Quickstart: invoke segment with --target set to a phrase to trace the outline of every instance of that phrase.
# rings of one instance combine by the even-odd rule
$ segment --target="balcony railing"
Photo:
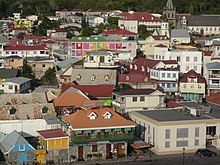
[[[213,78],[220,78],[220,74],[212,74],[208,77]]]
[[[217,89],[220,88],[220,84],[209,84],[208,87],[211,88]]]
[[[122,109],[125,108],[125,102],[119,102],[114,100],[113,99],[112,104]]]
[[[125,141],[132,140],[134,136],[134,131],[130,131],[132,132],[124,133],[118,133],[112,132],[108,134],[104,134],[90,135],[73,135],[71,136],[71,140],[70,144],[83,144],[91,142],[106,141],[104,142],[109,141],[115,141],[113,142],[120,141]]]

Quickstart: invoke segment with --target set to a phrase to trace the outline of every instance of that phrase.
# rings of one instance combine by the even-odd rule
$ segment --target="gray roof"
[[[9,78],[5,79],[6,80],[1,83],[0,84],[4,84],[6,82],[10,82],[18,84],[22,84],[26,82],[31,80],[31,79],[23,77],[17,77],[13,78]]]
[[[171,29],[171,38],[190,38],[190,36],[187,30],[185,29]]]
[[[209,71],[210,70],[220,70],[220,62],[210,62],[212,63],[207,63],[206,65]]]
[[[68,68],[73,64],[79,61],[80,61],[80,59],[74,58],[69,58],[63,61],[57,62],[56,64],[59,68],[63,69],[67,69]]]
[[[7,43],[8,41],[9,40],[5,37],[1,35],[0,36],[0,43]]]
[[[55,114],[53,115],[46,115],[43,117],[48,125],[57,124],[61,124],[59,120],[56,118]]]
[[[14,131],[7,135],[0,144],[0,146],[1,150],[5,153],[3,154],[6,154],[15,146],[27,144],[29,144],[18,132],[14,130]]]
[[[190,26],[220,26],[220,15],[195,15],[191,16],[187,16],[187,25]]]
[[[75,81],[76,82],[80,85],[98,85],[105,84],[112,85],[116,85],[116,70],[106,69],[79,69],[73,68],[72,70],[71,81]],[[80,75],[81,77],[81,79],[79,80],[77,80],[77,76]],[[107,75],[109,78],[108,82],[107,80],[106,82],[105,78]],[[92,76],[95,76],[95,79],[93,80],[91,80]]]
[[[214,119],[206,116],[197,117],[193,116],[192,116],[182,111],[170,109],[165,109],[167,110],[156,110],[142,111],[138,111],[136,112],[142,115],[150,118],[159,122],[164,122],[177,121],[197,120],[212,119],[210,120]]]
[[[0,69],[0,78],[4,79],[8,78],[12,78],[17,77],[18,71],[18,69]]]

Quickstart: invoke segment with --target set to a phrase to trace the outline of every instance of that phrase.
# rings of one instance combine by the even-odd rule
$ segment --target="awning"
[[[147,143],[136,143],[134,144],[130,144],[130,146],[131,146],[135,149],[149,148],[151,147],[151,145]]]

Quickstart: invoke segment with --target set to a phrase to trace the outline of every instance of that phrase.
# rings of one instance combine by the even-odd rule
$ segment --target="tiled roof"
[[[187,30],[185,29],[171,29],[171,38],[190,38],[190,36]]]
[[[197,83],[206,83],[206,81],[204,77],[197,73],[192,69],[186,73],[185,72],[181,78],[180,78],[179,82],[183,83],[184,81],[184,83],[188,82],[187,78],[190,77],[197,77]]]
[[[132,73],[128,74],[119,74],[119,76],[118,81],[121,82],[137,83],[143,83],[145,79],[146,77],[147,79],[147,76],[143,74],[140,74],[136,73],[138,74]]]
[[[14,46],[8,46],[4,47],[4,50],[46,50],[46,49],[45,45],[30,46],[18,45]]]
[[[54,30],[57,32],[66,32],[68,31],[64,28],[55,28]]]
[[[124,12],[119,15],[119,16],[123,18],[121,19],[128,20],[138,20],[140,22],[160,22],[160,19],[159,18],[154,16],[147,12],[135,12],[131,14],[128,13],[128,12]]]
[[[168,106],[165,108],[173,108],[182,107],[184,106],[180,104],[172,101],[168,101],[170,102],[167,102],[166,106]]]
[[[165,64],[177,64],[179,63],[175,60],[163,60],[162,62]]]
[[[123,30],[120,29],[116,30],[106,30],[100,34],[105,35],[109,35],[113,34],[124,35],[138,35],[135,33],[131,32],[127,30]]]
[[[168,37],[164,35],[152,35],[152,37],[156,40],[169,40],[169,37]]]
[[[211,56],[213,52],[214,51],[207,51],[203,50],[202,52],[204,56]]]
[[[122,95],[149,95],[157,90],[151,89],[129,89],[127,90],[114,92],[115,94]]]
[[[69,136],[65,134],[62,130],[58,129],[51,129],[47,130],[43,130],[37,131],[40,135],[41,136],[45,139],[58,138],[67,137]]]
[[[88,129],[97,128],[102,127],[100,128],[107,127],[120,127],[126,126],[135,127],[136,124],[133,122],[124,118],[120,115],[113,111],[112,108],[106,107],[96,107],[96,108],[85,110],[80,110],[68,116],[63,117],[63,121],[64,120],[71,125],[73,129]],[[93,112],[97,115],[96,119],[92,120],[87,116]],[[108,111],[111,115],[111,118],[109,119],[104,119],[104,118],[103,114]]]
[[[63,93],[64,92],[71,87],[73,87],[80,90],[81,91],[87,95],[93,97],[110,97],[112,96],[113,86],[111,85],[83,85],[67,84],[62,84],[62,88],[61,92]]]
[[[4,79],[8,78],[12,78],[17,77],[18,73],[18,70],[16,69],[0,69],[0,78]]]
[[[54,100],[54,106],[63,106],[63,107],[67,106],[80,107],[84,105],[82,104],[87,104],[95,102],[96,103],[100,101],[96,100],[91,100],[87,97],[82,94],[78,93],[64,93],[62,94],[58,97],[55,99]]]
[[[206,100],[209,102],[219,105],[220,105],[220,92],[219,92],[217,93],[216,93],[210,96],[206,96]]]
[[[153,46],[156,47],[167,48],[167,46],[162,44],[158,44],[160,45]]]

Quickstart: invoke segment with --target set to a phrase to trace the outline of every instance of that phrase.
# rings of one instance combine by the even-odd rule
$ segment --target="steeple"
[[[172,0],[168,0],[166,5],[166,9],[174,9],[173,6],[173,4]]]

